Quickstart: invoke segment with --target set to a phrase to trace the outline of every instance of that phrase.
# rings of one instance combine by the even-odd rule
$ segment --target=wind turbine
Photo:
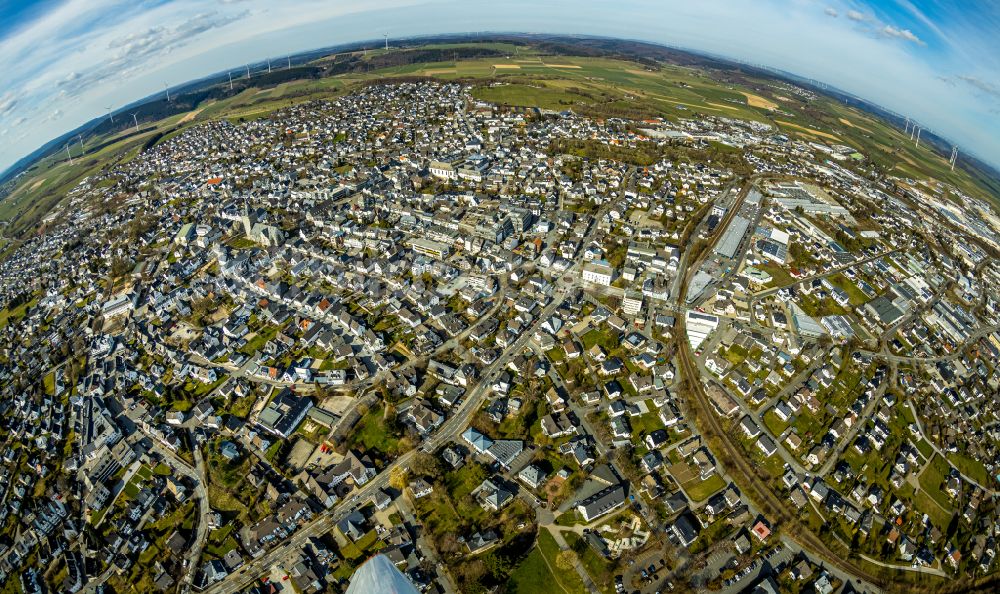
[[[232,73],[230,72],[228,72],[229,80],[229,84],[231,92],[233,89]]]
[[[271,62],[269,58],[267,60],[268,70],[267,70],[270,75],[271,72]]]
[[[72,166],[74,163],[74,161],[71,155],[69,148],[69,144],[68,142],[65,146],[68,158]]]
[[[113,124],[114,123],[113,114],[111,110],[112,109],[109,105],[105,108],[108,112],[108,115],[111,123]]]
[[[170,102],[169,85],[165,81],[164,86],[166,94],[166,99],[168,103]]]
[[[81,155],[83,155],[84,151],[84,149],[82,139],[82,134],[78,134],[77,136],[79,145],[80,145]]]
[[[385,50],[388,51],[388,33],[386,33],[384,34],[385,40]]]
[[[133,118],[135,126],[136,132],[139,132],[139,128],[137,120],[137,113],[132,113]]]
[[[251,77],[250,72],[250,68],[248,64],[246,65],[247,75],[247,76],[248,81]]]
[[[287,69],[290,69],[291,66],[290,61],[290,56],[288,56],[287,59]]]

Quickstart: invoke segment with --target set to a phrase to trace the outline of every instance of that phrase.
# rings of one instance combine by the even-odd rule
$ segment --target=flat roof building
[[[415,238],[410,241],[410,246],[413,251],[417,253],[433,257],[439,259],[447,258],[451,251],[451,246],[444,243],[428,239],[420,238]]]
[[[302,421],[313,404],[312,399],[304,396],[296,396],[286,388],[281,391],[267,406],[260,414],[258,424],[263,428],[272,433],[281,437],[286,438],[291,435]]]
[[[750,220],[737,214],[726,229],[714,251],[718,254],[728,258],[734,258],[743,239],[750,227]]]

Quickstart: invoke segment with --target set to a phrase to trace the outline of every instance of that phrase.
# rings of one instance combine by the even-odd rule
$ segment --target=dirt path
[[[178,121],[179,124],[183,124],[192,121],[202,112],[204,108],[199,108],[186,114],[183,118]]]
[[[553,576],[557,576],[558,574],[553,566],[549,562],[544,554],[539,551],[540,555],[549,571]],[[554,581],[565,594],[571,594],[561,583],[558,579]]]

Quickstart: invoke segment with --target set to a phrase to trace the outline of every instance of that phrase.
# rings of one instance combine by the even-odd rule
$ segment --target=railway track
[[[678,316],[678,358],[692,398],[688,399],[695,413],[695,422],[699,431],[710,443],[716,454],[723,453],[725,464],[740,488],[759,508],[773,519],[791,529],[786,531],[791,539],[807,550],[822,558],[831,565],[850,575],[881,588],[885,588],[886,580],[870,574],[846,560],[843,553],[836,553],[824,542],[801,523],[796,514],[775,493],[773,488],[758,476],[757,471],[744,455],[740,446],[734,442],[713,411],[702,383],[687,340],[685,316]],[[717,233],[705,248],[696,256],[695,261],[688,263],[677,296],[677,300],[684,299],[691,278],[697,271],[741,206],[755,180],[751,179],[740,191],[737,198],[727,211]],[[698,224],[696,218],[691,225]]]
[[[696,424],[699,430],[713,446],[721,449],[726,464],[738,485],[761,509],[791,530],[785,530],[789,537],[805,549],[814,553],[844,572],[881,588],[886,585],[883,578],[872,575],[844,559],[844,554],[835,552],[798,520],[797,516],[789,511],[786,504],[776,496],[772,486],[767,484],[757,476],[757,471],[747,460],[740,447],[732,442],[731,437],[713,412],[691,358],[690,348],[682,338],[679,354],[684,374],[690,385],[691,402],[696,412]],[[682,330],[679,335],[686,336]]]

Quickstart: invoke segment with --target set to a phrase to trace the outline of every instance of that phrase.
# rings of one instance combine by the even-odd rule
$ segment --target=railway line
[[[786,532],[791,539],[805,549],[815,554],[831,565],[852,576],[881,588],[886,587],[885,579],[871,574],[846,560],[844,554],[835,552],[815,534],[799,521],[795,512],[775,494],[773,487],[759,477],[757,469],[748,461],[741,448],[723,426],[719,418],[713,411],[698,372],[687,336],[685,316],[679,316],[677,332],[678,342],[677,356],[691,397],[686,400],[695,414],[695,423],[699,431],[708,441],[717,455],[721,453],[724,457],[723,462],[739,487],[759,508],[787,528]],[[677,299],[684,299],[690,280],[700,267],[706,254],[710,253],[722,233],[716,233],[712,240],[685,269]],[[741,191],[738,198],[728,211],[723,223],[728,226],[735,212],[739,209],[751,186],[752,180]]]

